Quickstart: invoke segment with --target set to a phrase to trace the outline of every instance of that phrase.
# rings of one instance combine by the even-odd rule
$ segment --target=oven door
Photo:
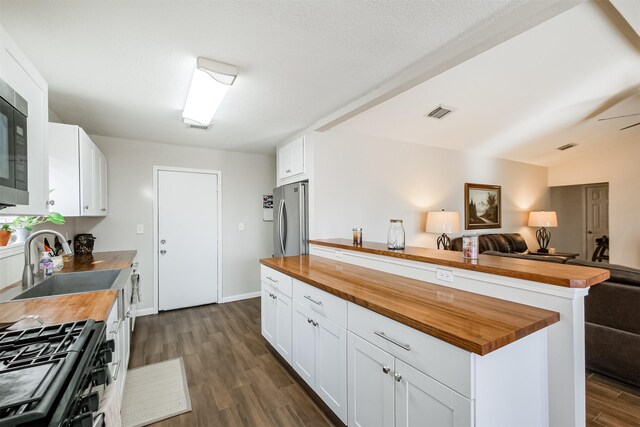
[[[15,189],[15,143],[14,139],[15,135],[14,114],[14,110],[12,106],[2,98],[0,98],[0,187],[6,187],[10,189]],[[0,204],[4,201],[0,199]]]

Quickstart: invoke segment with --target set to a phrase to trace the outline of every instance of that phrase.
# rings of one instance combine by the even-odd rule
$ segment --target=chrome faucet
[[[44,234],[54,234],[59,238],[65,255],[71,255],[72,252],[64,236],[59,232],[51,230],[41,230],[31,234],[26,240],[24,247],[25,262],[22,279],[22,287],[27,288],[33,286],[34,282],[33,265],[31,261],[31,242],[37,237]]]

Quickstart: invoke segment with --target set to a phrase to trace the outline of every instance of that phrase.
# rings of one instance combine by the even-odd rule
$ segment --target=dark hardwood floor
[[[156,424],[154,426],[332,426],[331,422],[271,353],[260,333],[260,298],[218,305],[210,305],[162,313],[137,319],[132,342],[130,368],[183,356],[192,403],[193,411]],[[587,377],[587,426],[640,426],[640,391],[591,372]]]
[[[270,352],[260,332],[260,298],[218,305],[210,305],[166,312],[137,319],[132,344],[129,369],[181,356],[183,357],[192,404],[193,411],[155,424],[155,426],[309,426],[329,426],[333,425],[306,393]]]

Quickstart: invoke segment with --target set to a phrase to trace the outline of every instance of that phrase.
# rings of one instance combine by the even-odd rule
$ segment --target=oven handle
[[[117,381],[121,364],[121,361],[119,361],[115,363],[116,367],[114,375],[112,375],[112,378],[114,382]]]

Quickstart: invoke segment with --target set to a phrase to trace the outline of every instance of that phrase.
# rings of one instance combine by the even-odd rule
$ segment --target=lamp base
[[[548,253],[548,251],[547,247],[549,243],[550,239],[550,232],[544,227],[542,227],[536,231],[536,237],[539,248],[538,252],[543,253]]]
[[[447,233],[443,233],[442,235],[438,237],[437,242],[437,249],[440,249],[441,244],[442,245],[444,250],[449,250],[450,248],[450,238],[445,234]]]
[[[547,248],[540,248],[536,251],[539,253],[545,253],[545,254],[549,252]]]

